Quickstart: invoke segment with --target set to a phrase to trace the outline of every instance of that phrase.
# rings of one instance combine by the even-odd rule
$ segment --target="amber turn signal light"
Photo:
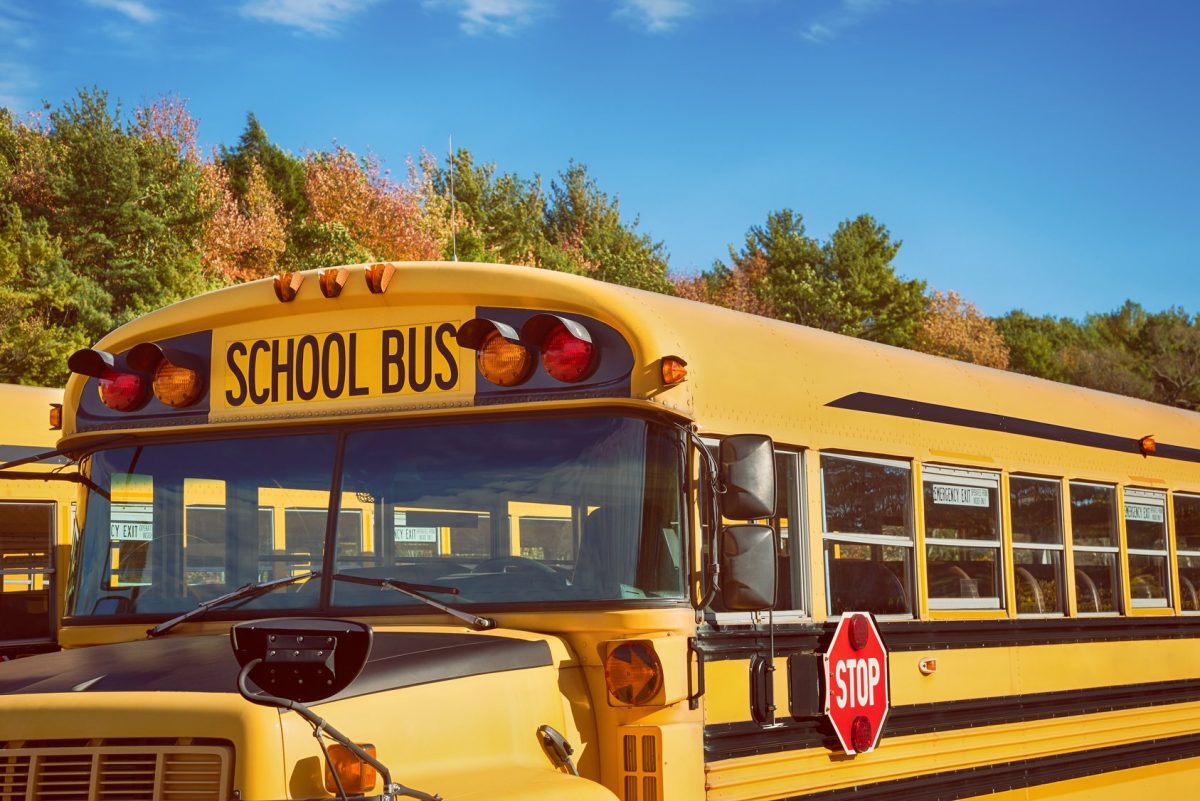
[[[610,699],[620,705],[643,706],[652,703],[663,686],[663,667],[655,650],[649,641],[641,640],[622,641],[612,647],[604,661],[605,679]]]
[[[1156,452],[1156,441],[1152,435],[1148,435],[1139,439],[1138,443],[1140,453],[1144,456],[1154,455]]]
[[[663,386],[671,386],[685,381],[687,377],[687,362],[677,356],[664,356],[661,360],[661,375]]]
[[[63,405],[58,403],[51,403],[49,411],[49,424],[50,430],[62,430],[62,417]]]
[[[328,792],[337,794],[341,792],[353,796],[366,794],[374,789],[377,778],[376,768],[362,761],[350,749],[340,744],[330,744],[327,750],[328,756],[325,768],[324,782],[325,788]],[[376,747],[371,744],[357,744],[374,759],[376,756]],[[338,780],[342,786],[339,791]]]

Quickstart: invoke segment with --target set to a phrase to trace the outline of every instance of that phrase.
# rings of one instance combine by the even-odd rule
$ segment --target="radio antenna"
[[[448,143],[449,155],[449,185],[451,209],[452,256],[452,261],[457,262],[456,232],[456,210],[454,188],[454,152],[453,148],[452,135],[450,135]]]

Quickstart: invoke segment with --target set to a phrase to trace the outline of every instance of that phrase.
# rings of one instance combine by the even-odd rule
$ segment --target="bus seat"
[[[1029,593],[1030,598],[1031,598],[1036,609],[1028,611],[1039,613],[1043,613],[1045,610],[1044,601],[1039,582],[1028,569],[1019,565],[1015,567],[1015,575],[1019,581]]]
[[[865,611],[880,614],[906,614],[910,612],[909,600],[903,585],[893,572],[881,563],[867,560],[834,559],[829,561],[830,587],[830,604],[834,614],[846,611]]]
[[[620,545],[621,536],[628,536],[640,521],[640,511],[618,505],[610,504],[595,509],[584,519],[578,556],[572,578],[572,585],[580,594],[590,598],[621,598],[620,577],[631,576],[632,572],[616,562],[627,552]]]
[[[1099,593],[1095,583],[1087,573],[1080,568],[1075,568],[1077,605],[1083,606],[1077,602],[1090,598],[1091,608],[1087,610],[1081,608],[1077,611],[1088,611],[1097,612],[1101,611],[1101,607]]]
[[[1188,611],[1195,611],[1200,610],[1200,597],[1194,584],[1189,578],[1181,574],[1180,579],[1183,608]],[[1188,601],[1190,598],[1190,606]]]

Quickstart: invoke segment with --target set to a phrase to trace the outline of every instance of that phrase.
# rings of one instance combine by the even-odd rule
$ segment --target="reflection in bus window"
[[[55,539],[56,504],[52,502],[0,502],[0,620],[4,640],[50,639],[53,624],[52,613],[54,602],[51,593],[51,578],[54,571],[53,550]]]
[[[1177,551],[1181,607],[1184,612],[1200,612],[1200,496],[1177,494],[1173,497],[1175,531]]]
[[[346,559],[339,532],[338,572],[455,587],[455,604],[659,598],[683,599],[685,558],[680,511],[681,448],[674,433],[632,418],[588,417],[459,424],[355,433],[347,437],[342,489],[374,503],[378,552],[369,560]],[[335,606],[420,606],[401,595],[340,581],[332,587]]]
[[[274,531],[290,508],[307,510],[319,505],[319,536],[323,538],[335,440],[332,436],[292,436],[271,438],[165,444],[96,452],[90,459],[91,479],[104,493],[90,492],[83,528],[75,590],[71,598],[72,613],[80,616],[180,612],[244,584],[296,574],[313,566],[312,540],[297,534],[298,542],[289,543],[286,531]],[[247,609],[292,608],[310,603],[317,593],[303,593],[301,584],[287,590],[262,595],[243,604]],[[308,531],[310,520],[292,519],[298,531]],[[319,567],[323,549],[318,541],[315,567]]]
[[[776,513],[772,518],[761,521],[772,526],[775,532],[777,548],[777,571],[775,611],[805,612],[807,595],[804,573],[808,571],[801,526],[802,515],[799,492],[800,466],[800,454],[793,451],[776,450],[775,455],[776,479]],[[719,613],[725,611],[719,592],[710,603],[711,610]],[[722,526],[738,522],[722,519]]]
[[[1010,479],[1010,511],[1012,530],[1016,605],[1018,614],[1061,614],[1064,610],[1064,587],[1063,564],[1064,550],[1061,505],[1061,481],[1013,475]]]
[[[880,459],[822,454],[820,458],[822,485],[826,582],[829,614],[834,615],[847,611],[866,611],[878,614],[912,615],[913,572],[912,495],[911,468],[907,463]]]
[[[929,604],[932,609],[996,609],[1001,608],[999,486],[998,474],[970,470],[925,466],[923,470],[925,549],[927,559]]]
[[[1077,609],[1080,614],[1099,613],[1113,613],[1119,611],[1120,583],[1118,560],[1119,548],[1115,487],[1081,482],[1070,482],[1072,549],[1075,567],[1074,574]]]
[[[1129,489],[1124,490],[1124,508],[1128,553],[1128,570],[1132,607],[1170,607],[1169,555],[1167,537],[1165,492]]]

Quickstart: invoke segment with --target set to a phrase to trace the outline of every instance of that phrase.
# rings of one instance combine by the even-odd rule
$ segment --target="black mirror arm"
[[[709,524],[708,551],[708,561],[703,567],[705,583],[702,587],[702,596],[696,608],[703,609],[709,606],[720,590],[720,567],[718,555],[720,510],[719,496],[725,492],[725,487],[720,483],[719,470],[714,456],[700,437],[695,424],[681,426],[694,445],[701,463],[702,483],[708,484],[708,491],[705,495],[707,502],[706,507]]]
[[[238,692],[247,700],[261,705],[272,706],[296,712],[314,726],[314,735],[318,737],[325,733],[352,752],[361,761],[374,767],[383,779],[384,791],[382,798],[386,801],[396,795],[408,796],[426,801],[442,801],[441,795],[430,794],[398,784],[393,783],[390,771],[384,764],[363,749],[304,704],[300,702],[263,693],[252,693],[246,683],[249,673],[262,662],[262,659],[252,659],[240,671],[237,680]]]

